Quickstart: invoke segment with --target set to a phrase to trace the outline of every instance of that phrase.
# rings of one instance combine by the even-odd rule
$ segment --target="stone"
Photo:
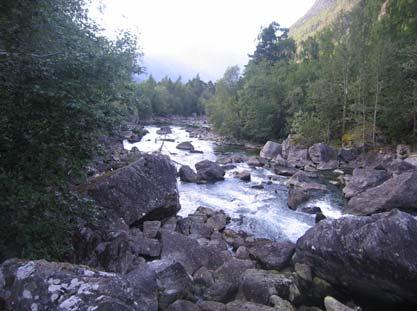
[[[85,310],[93,308],[97,310],[158,310],[156,281],[155,276],[152,272],[145,272],[146,267],[141,268],[141,278],[133,278],[117,274],[98,271],[87,267],[63,263],[50,262],[43,260],[31,261],[15,259],[9,259],[2,264],[0,270],[0,299],[5,305],[6,309],[13,310]]]
[[[263,147],[261,151],[260,152],[260,157],[265,158],[271,160],[277,156],[277,155],[281,154],[282,150],[282,146],[278,143],[270,141],[268,141]]]
[[[291,209],[295,210],[300,205],[308,201],[309,201],[312,196],[311,192],[307,190],[291,187],[289,188],[288,197],[288,207]]]
[[[216,213],[207,219],[206,225],[210,227],[214,230],[219,231],[223,230],[228,222],[228,218],[224,212],[220,212]]]
[[[161,126],[159,130],[157,130],[157,134],[161,135],[165,135],[173,133],[172,132],[172,130],[170,126]]]
[[[317,169],[320,171],[329,171],[337,169],[339,166],[339,162],[336,160],[331,160],[327,162],[321,162],[317,165]]]
[[[300,294],[297,286],[296,281],[293,277],[278,273],[274,271],[270,271],[254,269],[249,269],[244,272],[242,277],[238,293],[248,301],[266,305],[269,305],[271,296],[276,295],[284,299],[291,301],[296,300]],[[293,295],[294,291],[298,293],[296,297]],[[297,288],[295,291],[294,288]]]
[[[201,310],[199,306],[189,301],[185,300],[177,300],[167,308],[167,311],[197,311]]]
[[[398,159],[395,159],[390,163],[385,166],[387,167],[385,167],[389,174],[390,174],[395,177],[396,176],[401,175],[402,173],[410,171],[415,170],[417,169],[417,167],[410,163],[406,161]]]
[[[347,181],[346,185],[343,190],[345,197],[349,199],[370,188],[378,186],[390,178],[389,174],[384,170],[380,170],[364,168],[365,169],[357,168],[353,170],[353,174],[351,178]]]
[[[183,142],[177,145],[176,148],[180,150],[190,151],[194,151],[195,148],[194,147],[191,143],[192,142],[187,141],[185,142]]]
[[[116,219],[122,218],[129,226],[138,224],[142,221],[149,220],[162,220],[176,214],[180,209],[175,167],[172,164],[165,156],[159,155],[149,155],[145,154],[140,160],[106,175],[95,178],[87,187],[87,194],[96,201],[95,202],[106,210],[107,218]]]
[[[330,296],[326,296],[324,300],[324,303],[326,311],[355,311],[355,310],[346,306],[334,298]]]
[[[347,212],[356,215],[369,215],[374,213],[388,211],[396,208],[408,211],[417,211],[417,170],[407,172],[389,179],[378,186],[365,191],[352,198],[347,205]]]
[[[397,146],[396,151],[397,159],[403,160],[409,157],[410,153],[410,147],[407,145],[401,144]]]
[[[209,160],[205,160],[200,162],[199,162],[195,165],[197,172],[198,179],[204,181],[209,182],[213,182],[220,181],[224,180],[225,170],[219,165],[214,162],[208,161]]]
[[[284,311],[296,311],[295,307],[291,305],[291,304],[289,301],[285,300],[280,297],[276,295],[272,295],[270,298],[270,302],[277,310]]]
[[[314,164],[318,164],[324,162],[328,162],[333,160],[337,160],[337,151],[334,149],[323,143],[316,143],[308,149],[308,153],[310,158]]]
[[[325,185],[312,181],[308,174],[302,171],[299,171],[294,175],[287,181],[287,185],[300,188],[301,189],[306,190],[310,190],[327,191],[327,189]]]
[[[308,282],[312,282],[313,279],[311,270],[310,266],[304,264],[296,263],[294,265],[294,269],[298,277],[299,277],[303,280]]]
[[[143,232],[145,236],[146,237],[152,239],[156,238],[159,231],[161,227],[161,222],[159,221],[145,221],[143,224]]]
[[[322,211],[320,207],[314,206],[306,206],[301,208],[298,210],[304,213],[311,214],[315,214],[322,213]]]
[[[350,162],[356,159],[358,152],[356,149],[353,149],[341,148],[338,153],[338,158],[346,163]]]
[[[255,245],[249,248],[249,252],[250,256],[256,260],[260,264],[262,268],[267,269],[273,269],[280,270],[286,267],[289,263],[294,252],[295,248],[295,244],[288,242],[276,242],[256,243],[255,241]]]
[[[196,183],[198,179],[197,177],[197,173],[189,166],[187,165],[183,165],[185,166],[181,166],[178,173],[181,181],[184,182]]]
[[[251,175],[250,171],[246,170],[236,173],[235,177],[241,180],[246,182],[250,182],[251,180]]]
[[[246,260],[247,258],[248,260],[250,255],[248,249],[244,246],[240,246],[236,251],[235,256],[236,258]]]
[[[235,301],[228,303],[226,306],[226,311],[277,311],[277,309],[272,307],[267,306],[250,302],[242,301]]]
[[[202,301],[199,305],[201,311],[226,311],[226,305],[225,305],[222,303],[211,301]]]
[[[409,214],[396,210],[390,212],[377,214],[367,217],[346,217],[335,220],[324,220],[309,230],[297,241],[296,252],[293,259],[295,263],[301,263],[314,267],[314,274],[334,285],[341,288],[357,296],[383,304],[417,303],[417,298],[415,294],[415,284],[417,284],[417,267],[415,263],[417,256],[417,220]]]
[[[256,157],[251,157],[247,159],[246,162],[250,167],[263,167],[265,164],[262,160]]]

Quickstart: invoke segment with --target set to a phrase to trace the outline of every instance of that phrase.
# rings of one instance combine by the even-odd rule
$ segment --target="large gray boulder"
[[[297,241],[296,253],[293,259],[296,263],[301,263],[313,267],[315,274],[334,285],[339,286],[352,293],[361,297],[383,303],[396,303],[407,302],[417,304],[417,297],[415,293],[417,281],[417,243],[417,220],[409,214],[396,210],[386,213],[375,214],[369,217],[346,217],[336,220],[324,220],[309,230]]]
[[[308,149],[305,147],[296,143],[290,134],[287,139],[283,141],[282,146],[282,155],[283,159],[287,160],[287,163],[291,166],[299,168],[303,168],[303,167],[311,164],[312,162],[310,161]]]
[[[269,141],[264,145],[264,146],[260,152],[260,157],[268,159],[270,159],[270,160],[281,154],[282,150],[282,148],[281,144],[275,142]]]
[[[371,188],[357,195],[350,200],[347,205],[347,212],[357,215],[369,215],[374,213],[388,211],[397,208],[403,210],[417,211],[417,170],[401,174],[386,181],[377,187]]]
[[[199,180],[207,182],[213,182],[220,181],[224,180],[225,171],[221,166],[214,162],[208,160],[204,160],[195,164],[195,167],[197,171],[197,175]]]
[[[108,173],[93,180],[87,187],[87,194],[96,201],[97,204],[105,208],[109,218],[116,219],[121,218],[129,225],[134,225],[145,220],[161,220],[167,218],[176,214],[180,209],[176,178],[176,170],[167,157],[160,155],[145,155],[141,159],[129,165],[110,173]]]
[[[377,170],[369,168],[359,169],[361,168],[357,168],[353,170],[353,175],[348,181],[346,185],[343,190],[345,197],[349,199],[370,188],[375,187],[381,184],[386,181],[390,177],[388,173],[384,170]]]
[[[176,147],[177,149],[181,150],[190,151],[194,151],[195,148],[194,147],[191,142],[186,141],[186,142],[179,143]]]
[[[332,160],[337,160],[337,151],[334,149],[323,143],[317,143],[313,145],[308,149],[309,156],[313,163],[318,164],[322,162],[328,162]]]
[[[113,310],[117,311],[138,310],[158,310],[156,278],[154,273],[145,267],[134,275],[121,275],[93,270],[85,266],[80,266],[63,263],[48,262],[44,260],[32,261],[12,259],[3,263],[0,268],[0,300],[6,304],[5,308],[11,310],[27,311],[40,310]]]
[[[271,242],[260,242],[256,243],[251,247],[249,249],[249,254],[265,269],[274,269],[281,270],[287,266],[294,252],[295,246],[293,243],[287,242]]]

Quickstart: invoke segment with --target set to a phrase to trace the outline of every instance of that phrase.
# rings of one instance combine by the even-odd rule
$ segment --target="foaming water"
[[[315,216],[291,210],[287,207],[288,189],[285,185],[287,178],[282,177],[270,182],[268,176],[273,175],[271,171],[261,168],[251,168],[245,163],[235,163],[236,168],[227,172],[224,181],[213,184],[200,185],[178,181],[181,209],[179,213],[183,217],[195,211],[200,205],[217,210],[224,210],[232,219],[229,227],[236,230],[242,230],[258,237],[268,238],[274,240],[289,240],[294,242],[310,228],[315,224]],[[192,167],[198,162],[204,160],[216,161],[217,155],[216,150],[218,146],[212,141],[203,140],[196,138],[191,138],[185,130],[179,127],[171,126],[172,134],[164,135],[157,135],[158,127],[150,126],[146,128],[149,132],[140,142],[133,144],[124,141],[124,147],[129,150],[135,146],[142,152],[154,152],[160,150],[164,154],[169,155],[179,168],[182,165],[188,165]],[[316,198],[306,203],[307,206],[319,206],[326,217],[337,218],[342,216],[341,206],[342,202],[338,193],[331,192],[322,197]],[[200,150],[204,154],[192,153],[176,149],[177,144],[185,141],[190,141],[196,150]],[[244,182],[233,177],[233,173],[244,170],[251,170],[251,182]],[[261,184],[264,189],[255,189],[250,187]],[[175,141],[162,141],[162,139],[171,139]]]

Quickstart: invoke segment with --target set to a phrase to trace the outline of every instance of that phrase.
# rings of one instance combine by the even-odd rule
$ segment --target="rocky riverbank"
[[[167,156],[156,154],[142,154],[136,150],[129,152],[113,148],[109,155],[114,156],[115,151],[123,156],[112,158],[110,169],[97,170],[79,190],[100,205],[102,215],[97,224],[80,223],[78,232],[74,237],[74,264],[11,259],[2,264],[0,269],[0,309],[11,310],[221,310],[345,311],[354,310],[414,310],[417,303],[415,293],[417,281],[417,219],[407,212],[416,210],[414,177],[417,171],[409,157],[400,159],[395,153],[361,153],[351,150],[335,150],[323,144],[319,144],[305,148],[294,143],[290,138],[280,144],[270,142],[265,145],[259,157],[218,159],[218,163],[206,161],[195,166],[196,172],[190,167],[179,172],[181,178],[189,178],[191,182],[221,182],[228,165],[243,161],[251,165],[268,167],[276,173],[293,176],[287,182],[290,188],[289,207],[294,208],[317,191],[328,191],[318,178],[320,171],[331,171],[333,179],[345,184],[344,193],[349,200],[346,212],[365,216],[350,216],[335,220],[325,219],[320,221],[295,243],[256,238],[244,232],[237,232],[227,228],[231,218],[224,212],[201,207],[184,218],[177,214],[180,209],[176,168]],[[248,179],[248,173],[242,172],[237,178]],[[353,170],[352,177],[344,173]]]

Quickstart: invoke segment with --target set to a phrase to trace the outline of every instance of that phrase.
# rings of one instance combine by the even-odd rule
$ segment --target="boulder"
[[[87,187],[87,194],[106,210],[107,218],[114,219],[123,219],[130,226],[135,225],[146,220],[161,220],[167,218],[176,214],[180,209],[176,178],[176,172],[175,168],[165,156],[159,155],[149,155],[145,154],[140,160],[106,175],[95,178]]]
[[[357,149],[353,149],[341,148],[338,153],[338,158],[343,161],[347,163],[352,161],[355,160],[359,153]]]
[[[317,166],[317,170],[322,171],[328,171],[337,169],[339,166],[339,162],[336,160],[329,160],[331,161],[324,162],[320,162]]]
[[[309,159],[308,153],[308,149],[290,149],[289,154],[288,152],[287,160],[289,164],[297,168],[303,168],[306,166],[311,165],[311,161]]]
[[[388,211],[396,208],[404,210],[417,211],[417,170],[414,170],[389,179],[377,187],[371,188],[361,193],[354,197],[348,202],[347,211],[352,214],[359,215],[368,215],[379,212]]]
[[[239,285],[239,281],[243,274],[246,270],[254,268],[254,263],[249,260],[245,260],[233,259],[226,262],[220,267],[214,271],[213,275],[214,283],[205,291],[204,296],[205,300],[217,301],[218,302],[226,303],[234,299],[238,291]]]
[[[239,289],[239,296],[243,297],[248,301],[262,304],[269,305],[271,296],[276,295],[284,299],[291,301],[298,299],[300,294],[296,281],[292,276],[278,273],[274,271],[270,271],[254,269],[248,269],[243,273]]]
[[[251,167],[263,167],[265,164],[265,162],[261,159],[257,157],[248,157],[250,158],[246,159],[246,163]]]
[[[335,220],[324,220],[306,232],[297,242],[296,253],[293,259],[295,263],[301,263],[314,267],[314,273],[332,284],[363,298],[383,304],[388,303],[417,303],[415,292],[417,281],[417,267],[416,263],[417,253],[417,220],[409,214],[396,210],[390,212],[377,214],[367,217],[346,217]]]
[[[323,162],[327,162],[335,160],[337,160],[337,151],[323,143],[316,143],[308,149],[308,153],[311,160],[314,164],[318,164]]]
[[[411,156],[405,159],[406,162],[413,165],[413,166],[417,167],[417,156],[413,155],[415,156]]]
[[[396,151],[397,159],[403,160],[409,157],[410,153],[410,147],[407,145],[401,144],[397,146]]]
[[[203,301],[199,303],[200,310],[203,311],[226,311],[226,306],[223,304],[218,302],[210,301]]]
[[[278,143],[272,142],[273,141],[268,141],[263,147],[261,151],[260,152],[260,157],[265,158],[271,160],[276,157],[276,156],[281,154],[282,150],[282,146]]]
[[[195,165],[197,172],[197,176],[198,180],[200,180],[208,182],[213,182],[220,181],[224,180],[225,170],[219,165],[217,163],[206,160],[199,162]]]
[[[253,258],[259,263],[262,268],[267,269],[273,269],[280,270],[284,268],[288,265],[293,254],[295,249],[295,244],[288,242],[268,242],[264,243],[260,242],[249,248],[249,255]]]
[[[229,155],[231,156],[227,156],[217,159],[216,163],[217,162],[219,164],[225,164],[223,165],[235,163],[240,163],[244,162],[244,158],[242,156],[236,155]]]
[[[390,177],[388,173],[384,170],[379,170],[367,168],[357,168],[353,170],[353,174],[351,178],[347,181],[346,185],[343,190],[345,197],[349,199],[370,188],[375,187],[381,184],[386,181]]]
[[[161,222],[159,221],[145,221],[143,224],[143,232],[146,237],[152,239],[156,238],[159,231],[161,227]]]
[[[324,300],[324,304],[326,309],[326,311],[356,311],[353,309],[348,307],[340,302],[334,298],[330,296],[326,296]]]
[[[294,175],[287,181],[287,185],[300,188],[300,189],[307,190],[312,190],[327,191],[327,189],[325,185],[312,181],[308,174],[302,171],[299,171]]]
[[[5,308],[12,310],[85,310],[89,309],[102,310],[158,310],[156,281],[155,274],[145,266],[137,273],[139,277],[96,271],[85,266],[80,266],[64,263],[48,262],[44,260],[32,261],[12,259],[6,261],[1,265],[0,276],[0,300],[5,303]]]
[[[275,309],[282,311],[296,311],[296,309],[294,306],[293,307],[289,301],[285,300],[280,297],[276,295],[272,295],[270,298],[270,304],[274,306]]]
[[[239,172],[235,174],[235,177],[243,181],[248,182],[251,180],[251,175],[250,171],[246,170]]]
[[[288,197],[288,207],[291,209],[296,210],[298,206],[310,200],[312,196],[312,195],[310,191],[298,188],[291,187],[289,188]]]
[[[398,159],[395,159],[390,163],[385,166],[385,168],[391,175],[396,176],[397,176],[405,172],[415,170],[417,169],[417,167],[410,163],[406,161]]]
[[[174,302],[179,299],[185,299],[193,297],[192,290],[192,280],[182,265],[178,262],[174,263],[169,260],[161,260],[150,263],[151,268],[155,271],[156,275],[159,292],[159,309],[165,309]]]
[[[178,173],[179,173],[180,180],[183,182],[187,182],[194,183],[198,181],[197,175],[191,167],[187,165],[181,166]]]
[[[183,142],[177,145],[176,148],[180,150],[193,151],[195,149],[193,145],[192,146],[191,142],[185,141],[187,142]]]

